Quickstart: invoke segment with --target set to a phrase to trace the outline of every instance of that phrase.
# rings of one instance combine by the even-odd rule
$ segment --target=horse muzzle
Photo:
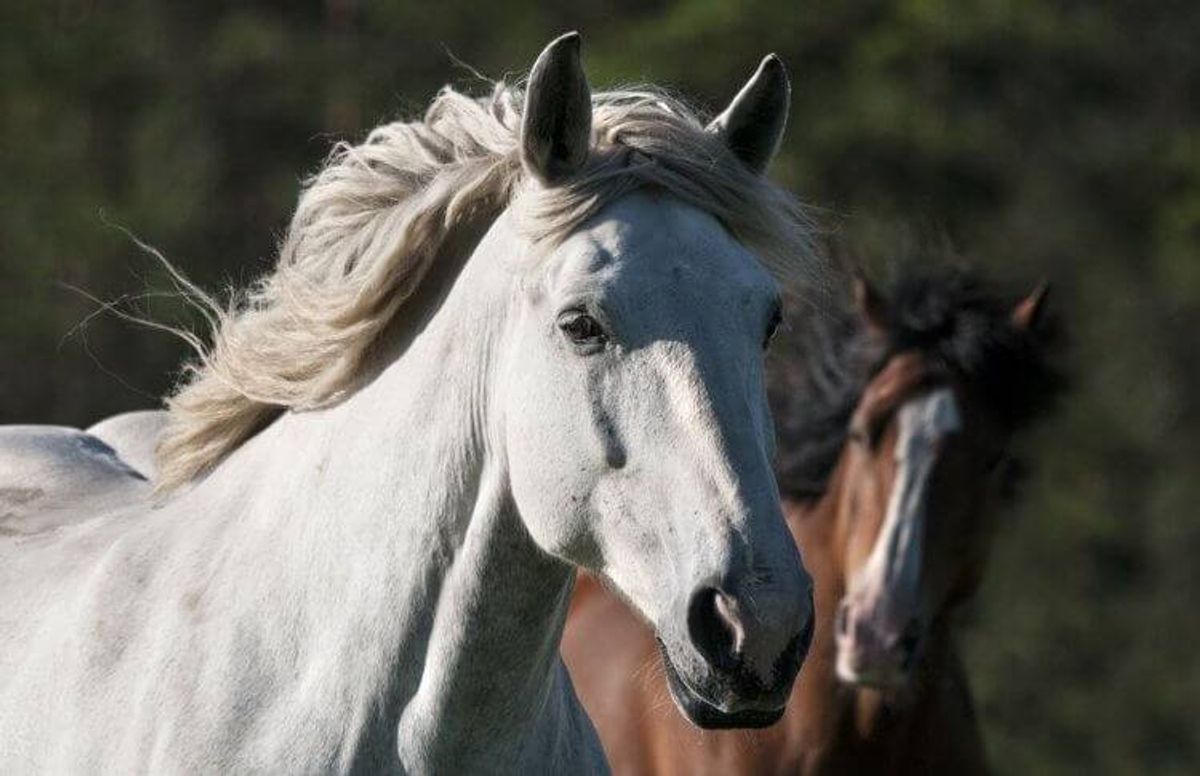
[[[670,651],[660,638],[659,644],[670,691],[678,706],[695,725],[709,729],[766,727],[774,723],[782,716],[796,676],[811,644],[814,626],[810,593],[801,626],[782,639],[776,630],[763,627],[741,610],[736,599],[720,590],[712,587],[699,590],[690,599],[687,609],[687,631],[690,643],[684,670],[673,660]]]
[[[838,607],[835,620],[835,634],[837,651],[836,672],[839,679],[849,684],[884,690],[897,690],[908,684],[918,659],[923,630],[919,617],[897,617],[883,616],[876,610],[860,608],[848,601],[842,601]]]

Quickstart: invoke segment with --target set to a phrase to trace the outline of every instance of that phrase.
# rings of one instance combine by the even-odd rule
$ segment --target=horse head
[[[963,274],[921,279],[902,286],[894,303],[884,299],[862,276],[855,279],[855,297],[863,331],[881,357],[851,417],[837,516],[846,594],[836,612],[837,675],[845,682],[893,689],[906,685],[928,634],[955,605],[975,593],[990,546],[994,509],[1011,469],[1010,446],[1014,434],[1043,407],[1055,380],[1040,356],[1043,344],[1039,322],[1046,291],[1041,287],[1013,307],[1003,307]]]
[[[543,549],[597,575],[624,597],[654,626],[674,697],[691,721],[705,727],[752,727],[778,720],[810,639],[812,627],[811,583],[785,526],[772,469],[773,429],[764,387],[763,353],[780,318],[780,288],[761,260],[712,209],[681,195],[693,170],[662,160],[654,144],[694,145],[696,158],[725,169],[726,184],[757,188],[782,131],[788,103],[787,78],[778,60],[769,56],[732,104],[706,129],[649,133],[644,137],[596,136],[589,88],[580,67],[578,37],[570,34],[551,43],[533,67],[526,94],[519,152],[531,185],[487,238],[509,242],[500,252],[525,256],[514,304],[503,406],[505,448],[515,503],[530,534]],[[641,184],[600,208],[560,241],[531,244],[520,232],[521,213],[553,211],[560,186],[585,187],[612,174],[618,165],[637,174]],[[605,110],[637,112],[638,105],[617,102]]]

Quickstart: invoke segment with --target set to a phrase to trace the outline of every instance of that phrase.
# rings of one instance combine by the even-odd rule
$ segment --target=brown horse
[[[771,392],[781,422],[779,476],[789,526],[815,582],[817,620],[813,646],[780,723],[757,731],[703,731],[690,726],[672,707],[651,631],[621,602],[590,578],[579,579],[561,649],[581,700],[596,725],[615,773],[979,773],[987,768],[964,669],[949,626],[949,614],[976,591],[990,544],[994,509],[1014,468],[1008,453],[1012,437],[1048,406],[1061,381],[1050,363],[1040,314],[1045,296],[1041,288],[1015,305],[1004,304],[969,273],[954,271],[903,278],[888,303],[861,277],[854,281],[855,314],[812,322],[791,345]]]

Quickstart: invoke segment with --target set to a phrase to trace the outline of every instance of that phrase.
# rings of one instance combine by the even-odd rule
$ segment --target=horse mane
[[[868,383],[896,353],[917,349],[958,377],[1008,432],[1021,431],[1050,409],[1065,386],[1065,376],[1055,359],[1058,334],[1054,321],[1042,321],[1031,329],[1015,328],[1010,318],[1016,299],[997,290],[974,272],[961,267],[931,269],[905,268],[887,294],[889,313],[885,337],[872,336],[849,306],[813,317],[802,326],[788,328],[781,339],[779,359],[770,376],[769,391],[779,430],[780,450],[776,465],[781,493],[804,500],[823,493],[844,446],[850,418]]]
[[[675,96],[648,87],[604,92],[593,95],[593,148],[584,170],[560,186],[543,189],[529,183],[518,149],[524,95],[519,87],[500,82],[489,97],[475,99],[446,86],[420,120],[380,125],[360,145],[337,144],[321,169],[304,186],[273,271],[223,306],[180,277],[180,281],[205,312],[211,328],[211,346],[184,334],[198,355],[166,403],[170,416],[157,451],[159,490],[170,490],[205,473],[285,410],[307,410],[333,404],[354,391],[373,346],[434,264],[455,242],[450,238],[483,218],[489,223],[512,204],[521,203],[519,223],[533,240],[559,241],[608,203],[638,188],[657,188],[716,217],[738,240],[754,249],[783,285],[817,280],[813,224],[805,208],[793,197],[744,166],[717,135],[706,131],[699,112]]]
[[[862,335],[856,316],[845,308],[835,307],[823,313],[807,310],[790,311],[768,355],[768,395],[775,423],[778,442],[775,466],[779,488],[784,495],[799,499],[815,498],[824,492],[827,482],[840,456],[851,416],[870,377],[869,340]]]

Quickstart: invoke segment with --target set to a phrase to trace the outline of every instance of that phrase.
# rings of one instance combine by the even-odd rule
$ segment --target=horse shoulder
[[[65,520],[73,522],[88,515],[89,511],[77,509],[96,500],[138,495],[149,490],[146,478],[125,463],[112,448],[96,437],[74,428],[30,425],[0,427],[0,534],[18,535],[36,533],[53,528]]]

